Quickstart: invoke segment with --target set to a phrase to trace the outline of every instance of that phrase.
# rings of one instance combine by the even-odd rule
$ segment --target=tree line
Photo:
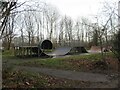
[[[0,1],[1,12],[1,16],[0,20],[1,20],[0,30],[1,34],[0,38],[2,39],[6,49],[10,49],[11,43],[13,43],[17,45],[23,45],[25,44],[30,45],[34,45],[39,43],[45,39],[48,39],[59,46],[66,45],[70,46],[75,45],[81,45],[81,44],[85,45],[89,47],[93,45],[99,46],[98,45],[104,46],[108,46],[111,45],[118,30],[117,25],[117,20],[118,16],[116,14],[117,8],[107,2],[103,4],[102,12],[96,16],[95,17],[96,22],[92,22],[88,17],[81,17],[75,20],[74,20],[70,17],[66,15],[62,16],[59,12],[57,8],[52,5],[49,4],[44,2],[25,2],[21,3],[17,0],[13,1],[5,2]]]

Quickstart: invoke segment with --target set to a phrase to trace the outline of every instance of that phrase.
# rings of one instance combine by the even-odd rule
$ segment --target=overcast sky
[[[97,13],[101,10],[103,3],[104,2],[106,1],[104,0],[42,0],[45,1],[48,3],[55,5],[59,10],[61,14],[65,15],[65,14],[72,17],[72,18],[76,18],[82,16],[86,16],[84,17],[88,16],[92,16],[97,15]],[[119,0],[106,0],[108,2],[116,2]]]
[[[69,16],[73,18],[81,17],[82,16],[87,17],[85,16],[89,17],[87,16],[93,16],[97,15],[97,14],[101,9],[103,6],[102,7],[104,1],[109,2],[117,2],[120,0],[30,0],[34,2],[35,1],[42,1],[47,3],[50,4],[54,5],[59,10],[60,14]],[[24,0],[19,0],[22,1],[26,1]]]
[[[61,14],[65,15],[63,14],[65,14],[74,18],[81,16],[95,15],[97,13],[98,9],[100,6],[100,0],[45,0],[45,1],[54,5],[60,10]]]

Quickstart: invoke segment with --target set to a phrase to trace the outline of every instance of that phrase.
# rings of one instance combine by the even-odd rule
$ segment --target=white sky
[[[45,1],[56,6],[59,10],[62,15],[67,15],[73,17],[71,18],[76,18],[82,16],[86,17],[87,16],[92,16],[97,15],[97,14],[102,7],[103,3],[105,0],[42,0]],[[111,2],[117,1],[119,0],[107,0],[105,1],[109,2],[113,1]]]
[[[81,16],[95,15],[97,13],[98,9],[100,6],[100,4],[99,4],[101,0],[46,0],[46,2],[48,2],[56,6],[64,16],[65,14],[74,18]]]
[[[107,1],[105,2],[117,2],[120,0],[31,0],[31,1],[35,2],[36,1],[42,1],[47,3],[50,4],[54,5],[59,10],[60,14],[69,16],[75,19],[77,19],[77,18],[82,16],[86,17],[87,15],[87,17],[91,16],[89,17],[97,15],[97,12],[98,14],[101,9],[103,4],[103,2]],[[26,1],[24,0],[19,0],[22,1]],[[26,0],[28,1],[30,0],[28,0]]]

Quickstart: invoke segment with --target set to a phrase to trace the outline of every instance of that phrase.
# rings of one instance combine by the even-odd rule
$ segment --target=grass
[[[3,60],[6,59],[15,59],[16,57],[15,58],[13,50],[4,50],[6,51],[2,52],[2,56]]]
[[[13,50],[4,50],[6,51],[2,52],[2,55],[7,56],[13,56],[14,54]]]
[[[4,52],[3,55],[3,63],[5,62],[10,63],[8,62],[12,63],[11,62],[15,65],[29,66],[32,67],[45,67],[50,68],[61,69],[66,70],[81,71],[92,70],[96,68],[94,67],[96,63],[101,63],[99,64],[98,64],[97,68],[102,66],[100,66],[102,63],[102,58],[100,53],[95,54],[79,55],[72,55],[68,57],[56,58],[34,58],[36,57],[32,58],[27,58],[21,59],[23,58],[14,57],[13,53],[12,55],[10,51],[6,51],[8,52]],[[108,57],[115,58],[114,54],[110,52],[108,53],[106,53],[106,57]],[[5,61],[6,60],[8,61]]]
[[[57,58],[40,59],[37,59],[31,60],[27,62],[20,63],[19,65],[29,66],[38,67],[46,67],[60,69],[69,70],[80,71],[84,71],[82,70],[86,68],[89,69],[91,68],[91,65],[95,64],[97,62],[102,61],[102,59],[101,54],[91,54],[89,55],[74,55],[69,57]],[[111,53],[107,53],[106,55],[107,57],[109,56],[113,57],[115,56]]]

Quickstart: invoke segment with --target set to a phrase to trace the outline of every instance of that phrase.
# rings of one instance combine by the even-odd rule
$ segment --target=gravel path
[[[45,68],[32,67],[22,66],[16,66],[16,69],[23,69],[29,71],[35,72],[39,72],[49,75],[58,77],[63,78],[74,80],[88,81],[93,82],[110,82],[107,78],[107,76],[103,74],[90,73],[86,72],[82,72],[70,71],[53,69]]]

